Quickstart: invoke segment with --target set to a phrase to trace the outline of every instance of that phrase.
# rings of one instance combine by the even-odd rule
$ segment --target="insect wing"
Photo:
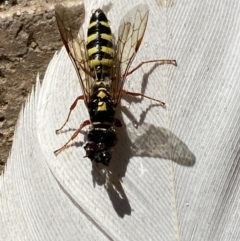
[[[127,13],[123,19],[120,24],[118,35],[117,45],[115,59],[115,65],[113,70],[113,74],[114,78],[113,79],[111,92],[112,92],[113,101],[115,105],[119,104],[121,97],[123,86],[127,76],[128,71],[141,44],[145,31],[148,19],[149,11],[147,5],[142,4],[137,6]]]
[[[58,26],[63,42],[68,53],[73,63],[78,75],[82,89],[84,97],[85,105],[89,102],[91,92],[91,88],[93,80],[90,76],[90,70],[88,64],[88,57],[87,53],[86,46],[82,25],[84,21],[84,9],[82,5],[65,6],[61,4],[55,7],[55,13]]]

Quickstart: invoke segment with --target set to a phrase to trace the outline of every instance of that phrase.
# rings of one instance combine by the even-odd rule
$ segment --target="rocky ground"
[[[62,44],[55,20],[54,11],[54,5],[59,1],[23,1],[13,0],[11,1],[0,1],[0,172],[2,171],[7,160],[11,147],[14,134],[14,130],[20,109],[31,90],[35,82],[37,73],[41,74],[39,79],[43,79],[44,74],[49,63],[55,51],[60,49]]]

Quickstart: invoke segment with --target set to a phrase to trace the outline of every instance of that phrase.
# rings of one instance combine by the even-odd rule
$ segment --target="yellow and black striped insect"
[[[129,71],[132,62],[142,42],[148,19],[149,11],[147,5],[139,5],[126,14],[120,24],[116,45],[114,42],[108,20],[104,12],[100,9],[95,10],[91,16],[87,34],[87,40],[84,39],[83,28],[77,29],[71,26],[72,17],[61,7],[56,7],[56,18],[61,36],[64,44],[77,72],[83,93],[84,94],[76,98],[70,109],[67,119],[63,125],[57,132],[63,128],[69,119],[71,112],[75,107],[79,100],[84,100],[85,104],[88,109],[90,120],[84,121],[72,136],[68,142],[59,149],[54,152],[57,153],[65,149],[70,141],[74,139],[85,126],[92,125],[87,135],[87,141],[84,147],[86,151],[86,156],[92,161],[108,166],[112,156],[112,148],[117,144],[117,138],[115,128],[121,126],[121,122],[115,118],[115,111],[120,102],[122,94],[126,94],[145,97],[158,102],[163,106],[165,106],[164,102],[144,95],[140,93],[129,92],[123,89],[126,78],[145,63],[156,62],[160,64],[171,64],[176,65],[176,60],[154,60],[142,62],[136,67]]]

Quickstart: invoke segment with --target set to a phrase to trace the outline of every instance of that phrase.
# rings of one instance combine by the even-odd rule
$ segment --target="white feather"
[[[67,116],[70,105],[81,92],[75,71],[65,51],[61,51],[53,57],[41,87],[38,77],[36,86],[20,114],[14,137],[13,147],[4,174],[1,178],[0,240],[169,240],[192,240],[197,241],[208,240],[235,241],[240,240],[240,209],[239,204],[240,196],[239,153],[240,133],[239,129],[240,93],[239,29],[240,23],[238,0],[223,3],[218,1],[205,1],[171,2],[168,9],[154,0],[147,2],[150,9],[150,17],[142,46],[133,65],[144,60],[164,58],[176,58],[179,67],[169,66],[154,67],[150,65],[143,67],[130,76],[126,86],[132,91],[141,91],[141,85],[145,94],[166,101],[167,110],[157,107],[148,108],[153,102],[148,100],[134,101],[130,96],[123,104],[124,113],[122,117],[126,126],[118,130],[119,138],[110,167],[109,180],[114,184],[104,188],[104,170],[92,165],[84,156],[84,150],[81,145],[84,141],[84,135],[80,134],[65,151],[56,156],[52,153],[69,139],[73,132],[89,116],[83,103],[78,103],[63,133],[56,135],[55,130],[61,126]],[[134,6],[125,7],[129,1],[120,1],[113,4],[108,16],[113,26],[118,26],[122,15]],[[139,124],[136,130],[133,126],[132,122]],[[141,83],[147,80],[146,88]],[[91,11],[86,4],[86,11]]]

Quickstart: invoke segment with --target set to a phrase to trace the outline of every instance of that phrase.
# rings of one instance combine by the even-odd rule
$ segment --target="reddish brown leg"
[[[149,63],[156,63],[160,65],[167,64],[171,64],[175,66],[177,66],[177,64],[176,60],[173,60],[166,59],[162,60],[154,60],[146,61],[142,62],[135,67],[135,68],[130,71],[124,76],[122,76],[122,78],[127,76],[131,74],[138,69],[144,64]],[[160,105],[164,107],[166,106],[165,103],[159,100],[145,95],[140,93],[131,92],[124,90],[122,90],[123,95],[124,94],[128,94],[134,96],[141,96],[157,102],[161,104]]]
[[[137,96],[141,96],[157,102],[160,103],[161,106],[165,107],[166,106],[165,103],[159,100],[145,95],[140,93],[130,92],[126,90],[122,90],[122,93],[125,94],[131,95],[137,97]]]
[[[82,129],[86,126],[90,124],[90,122],[91,121],[87,120],[83,122],[80,126],[74,133],[68,141],[60,148],[54,151],[55,155],[56,154],[64,150],[67,146],[69,142],[76,138],[76,137]]]
[[[171,64],[175,66],[177,66],[177,64],[176,60],[172,60],[166,59],[164,60],[151,60],[142,62],[139,64],[133,69],[126,74],[126,76],[130,75],[131,74],[139,68],[144,64],[149,63],[155,63],[160,65],[167,64]]]
[[[82,95],[80,96],[77,97],[77,98],[71,106],[66,120],[62,126],[60,127],[62,128],[57,129],[56,132],[57,133],[61,130],[62,130],[64,126],[65,126],[68,121],[71,114],[72,110],[76,107],[78,100],[83,100],[84,98],[84,96]]]

